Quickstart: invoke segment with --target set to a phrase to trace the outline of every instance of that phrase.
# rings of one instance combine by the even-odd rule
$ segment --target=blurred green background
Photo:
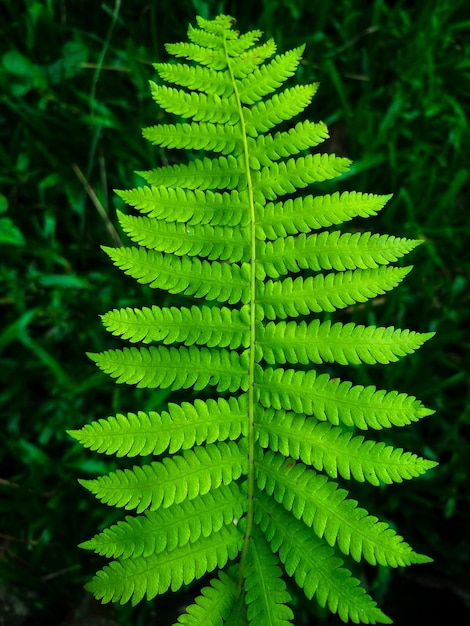
[[[363,567],[358,573],[396,624],[439,623],[455,610],[454,623],[464,623],[470,616],[469,398],[470,246],[469,188],[470,6],[465,0],[277,0],[210,2],[199,0],[82,0],[1,0],[0,5],[0,407],[0,607],[16,602],[24,614],[15,624],[52,626],[103,624],[142,626],[171,624],[192,595],[192,590],[138,607],[99,607],[84,594],[83,584],[102,563],[76,546],[121,515],[96,501],[76,483],[79,477],[93,477],[109,468],[109,462],[75,444],[64,432],[118,411],[159,409],[167,396],[118,386],[99,372],[84,354],[119,345],[101,326],[99,315],[114,307],[150,305],[158,296],[117,271],[99,248],[126,240],[117,226],[113,189],[140,185],[134,170],[150,169],[168,158],[141,138],[140,128],[166,119],[149,97],[148,80],[156,78],[151,63],[167,59],[163,43],[185,40],[187,27],[197,14],[210,19],[221,13],[233,15],[241,32],[257,28],[275,39],[281,52],[306,42],[305,58],[295,81],[322,83],[307,116],[328,123],[332,138],[323,148],[354,160],[352,170],[335,188],[395,194],[381,215],[358,227],[427,241],[408,259],[416,268],[400,287],[374,303],[342,315],[361,322],[437,332],[437,336],[413,356],[388,366],[354,370],[354,380],[414,394],[437,413],[411,428],[385,434],[395,444],[441,462],[427,477],[384,489],[352,487],[367,509],[393,522],[415,549],[435,558],[434,564],[395,571]],[[337,620],[296,594],[294,600],[298,624],[339,624]]]

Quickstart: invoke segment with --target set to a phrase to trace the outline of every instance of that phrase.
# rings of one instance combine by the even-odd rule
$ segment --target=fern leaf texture
[[[322,193],[322,184],[347,172],[351,162],[333,154],[308,153],[329,137],[325,124],[303,119],[318,84],[296,85],[291,81],[301,61],[303,46],[279,55],[272,40],[260,44],[261,31],[239,34],[228,15],[211,20],[200,18],[188,32],[189,41],[166,46],[175,62],[155,64],[158,79],[151,83],[151,96],[168,117],[142,133],[157,148],[187,151],[185,158],[142,173],[143,187],[116,192],[131,209],[118,217],[133,246],[104,249],[115,265],[133,279],[156,290],[158,304],[113,310],[103,315],[104,328],[130,345],[88,356],[117,382],[147,389],[166,389],[180,396],[159,411],[121,413],[97,420],[70,434],[90,450],[120,457],[156,457],[81,483],[104,503],[127,510],[126,518],[81,545],[112,560],[87,586],[99,600],[134,603],[180,588],[212,573],[211,579],[177,622],[189,626],[286,626],[296,622],[285,576],[290,577],[302,592],[346,621],[370,624],[391,622],[348,568],[348,558],[396,568],[430,560],[414,551],[387,520],[377,519],[348,494],[352,480],[379,486],[419,477],[436,463],[361,433],[406,426],[434,412],[408,394],[349,382],[346,366],[384,366],[413,353],[433,334],[330,320],[336,311],[388,295],[411,271],[400,260],[422,242],[366,232],[340,232],[339,224],[377,214],[391,197],[351,191]]]

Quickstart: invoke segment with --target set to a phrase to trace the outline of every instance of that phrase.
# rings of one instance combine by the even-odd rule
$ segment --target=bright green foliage
[[[147,388],[192,389],[205,397],[167,406],[167,411],[120,414],[93,423],[70,434],[90,449],[119,456],[164,455],[149,463],[81,483],[105,503],[137,512],[81,545],[115,560],[97,574],[88,587],[101,601],[136,602],[186,585],[210,572],[220,570],[178,623],[190,626],[232,625],[283,626],[294,622],[281,566],[306,594],[339,615],[342,620],[372,624],[390,622],[343,563],[339,553],[372,563],[395,567],[425,562],[391,526],[365,511],[334,478],[378,484],[400,482],[420,475],[436,464],[398,448],[363,438],[354,431],[404,426],[433,413],[412,396],[354,384],[313,370],[313,364],[387,364],[413,352],[432,335],[397,329],[320,321],[312,313],[332,312],[386,293],[402,281],[411,268],[389,266],[421,242],[384,235],[318,230],[358,217],[368,217],[380,211],[390,197],[351,192],[281,198],[309,185],[333,178],[348,170],[349,160],[332,155],[304,153],[328,137],[325,125],[305,121],[268,132],[307,109],[318,85],[283,87],[300,63],[303,47],[277,56],[273,40],[258,46],[259,30],[242,35],[231,29],[233,18],[222,16],[211,22],[198,18],[198,28],[188,28],[190,43],[168,44],[168,52],[189,61],[155,65],[161,79],[177,87],[151,83],[152,96],[163,109],[191,122],[158,125],[144,130],[144,136],[158,146],[216,153],[141,173],[148,186],[118,194],[145,217],[119,215],[123,229],[139,247],[104,249],[118,267],[140,282],[179,296],[190,296],[189,306],[170,305],[112,310],[102,317],[108,331],[138,345],[90,355],[100,368],[120,382]]]
[[[271,550],[265,538],[258,528],[254,528],[253,537],[249,548],[247,566],[244,574],[246,579],[244,585],[246,594],[247,614],[250,623],[255,623],[255,620],[260,623],[272,624],[278,626],[287,626],[293,617],[292,611],[285,604],[290,598],[281,575],[282,573],[278,565],[278,560]]]

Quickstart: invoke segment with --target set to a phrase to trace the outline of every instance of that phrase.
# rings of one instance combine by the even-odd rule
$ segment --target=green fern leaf
[[[329,477],[336,478],[338,475],[346,479],[353,478],[360,482],[367,481],[374,485],[387,484],[417,477],[437,465],[435,462],[423,459],[412,453],[380,442],[365,440],[363,436],[353,436],[352,431],[345,431],[326,422],[319,422],[314,419],[308,419],[302,414],[283,411],[270,410],[258,411],[256,430],[260,446],[304,462],[320,471],[324,470]]]
[[[402,330],[391,327],[386,328],[366,327],[361,325],[336,323],[332,325],[330,321],[320,323],[318,319],[309,323],[281,322],[277,324],[270,322],[259,329],[260,339],[257,344],[262,348],[264,360],[270,364],[279,363],[306,364],[310,363],[335,362],[342,364],[357,364],[366,363],[371,365],[378,363],[387,364],[413,352],[435,334],[433,333],[419,333],[407,330]]]
[[[217,568],[223,568],[229,560],[233,560],[239,552],[243,539],[233,524],[230,526],[223,526],[221,530],[199,540],[189,545],[166,552],[136,559],[124,559],[112,562],[97,573],[95,578],[85,587],[104,602],[114,601],[122,604],[131,601],[133,606],[145,597],[149,600],[171,588],[172,592],[178,590],[181,586],[201,577]]]
[[[347,270],[376,268],[381,264],[386,264],[399,258],[409,252],[421,242],[386,236],[373,235],[369,233],[341,234],[337,231],[332,233],[323,233],[306,237],[303,233],[296,237],[279,238],[273,244],[269,242],[265,244],[260,242],[258,253],[258,258],[268,276],[276,278],[282,275],[306,269],[317,271],[324,269]]]
[[[155,145],[158,145],[162,147],[183,149],[208,150],[225,154],[241,154],[243,150],[242,142],[242,138],[237,131],[236,127],[222,124],[206,123],[193,123],[191,124],[182,124],[170,125],[164,124],[147,128],[143,130],[143,136]]]
[[[87,354],[102,370],[117,379],[118,383],[134,384],[141,388],[157,388],[155,387],[178,389],[192,387],[198,390],[210,384],[215,385],[218,391],[232,391],[249,388],[246,372],[246,356],[224,349],[220,350],[194,347],[168,348],[161,346],[149,348],[125,348],[121,350],[111,350],[98,354]]]
[[[197,27],[188,28],[188,42],[168,44],[166,50],[182,61],[155,64],[158,80],[149,84],[153,98],[166,113],[182,118],[143,129],[144,138],[163,149],[198,151],[189,158],[140,173],[147,185],[116,193],[141,216],[117,213],[123,230],[138,247],[103,248],[116,266],[136,281],[162,291],[160,303],[140,308],[117,308],[101,316],[107,331],[135,345],[88,356],[118,383],[177,391],[180,397],[157,410],[118,413],[69,433],[89,450],[121,457],[160,457],[81,483],[102,502],[134,512],[80,545],[112,560],[87,586],[101,601],[136,602],[179,588],[218,570],[177,623],[188,626],[288,626],[295,619],[283,575],[291,576],[304,593],[346,621],[370,624],[391,623],[337,555],[395,567],[427,562],[391,526],[368,513],[334,478],[383,485],[419,477],[437,464],[411,452],[359,435],[355,431],[406,426],[434,412],[413,396],[336,378],[336,369],[350,365],[385,365],[411,354],[434,334],[332,321],[329,314],[386,295],[404,279],[411,268],[390,265],[412,251],[422,241],[358,231],[353,234],[335,229],[344,222],[376,215],[392,196],[350,191],[321,195],[322,183],[346,173],[351,161],[332,154],[307,154],[329,136],[325,123],[291,120],[309,106],[319,84],[293,85],[289,82],[301,62],[303,46],[278,55],[273,39],[261,44],[259,29],[242,34],[232,28],[233,18],[222,15],[213,20],[197,18]],[[314,368],[324,363],[335,363],[335,378]],[[315,194],[297,194],[314,182]]]
[[[369,515],[365,510],[357,507],[357,502],[353,500],[346,500],[347,491],[339,488],[337,484],[311,470],[307,470],[304,465],[269,452],[259,459],[257,465],[257,485],[260,490],[272,496],[297,518],[313,529],[319,538],[325,538],[328,544],[332,546],[336,545],[345,555],[349,554],[358,562],[363,557],[371,564],[389,565],[395,567],[429,561],[426,557],[414,553],[409,545],[386,524]]]
[[[412,268],[382,267],[374,269],[350,271],[339,273],[320,274],[315,277],[293,279],[289,277],[281,281],[266,281],[259,285],[257,302],[262,308],[267,319],[285,318],[308,314],[312,312],[335,311],[359,302],[364,302],[397,286]]]
[[[251,157],[249,162],[259,163],[258,170],[260,166],[269,166],[272,162],[280,159],[300,152],[316,146],[328,137],[328,131],[326,125],[320,122],[315,124],[308,121],[300,122],[287,132],[277,132],[274,136],[270,135],[261,135],[255,139],[248,138],[248,144]]]
[[[265,408],[285,409],[308,415],[313,415],[319,420],[327,420],[335,425],[341,423],[348,427],[353,426],[362,429],[372,428],[379,429],[394,425],[401,426],[409,424],[433,413],[414,397],[395,391],[376,390],[375,386],[353,385],[349,382],[331,378],[326,374],[317,375],[314,371],[300,371],[266,368],[261,374],[256,386],[259,393],[259,401]]]
[[[167,44],[165,45],[167,52],[177,57],[186,59],[200,63],[214,70],[223,70],[226,66],[226,56],[222,50],[212,50],[209,56],[206,47],[191,43],[176,43],[174,44]]]
[[[171,293],[182,293],[199,297],[205,296],[210,300],[233,303],[240,301],[247,302],[249,298],[248,265],[225,264],[218,262],[201,261],[197,258],[180,257],[170,254],[164,255],[155,251],[142,248],[118,248],[114,249],[103,247],[104,251],[111,257],[117,266],[142,283],[154,288],[166,289]]]
[[[205,442],[212,443],[216,441],[235,440],[242,434],[246,435],[247,395],[236,398],[220,398],[216,401],[211,399],[204,401],[196,399],[193,405],[185,401],[180,405],[170,403],[167,411],[145,413],[141,411],[137,413],[120,414],[96,421],[77,431],[70,431],[82,445],[98,452],[131,457],[150,454],[159,455],[166,451],[173,453],[183,449],[190,449]]]
[[[239,79],[241,80],[251,74],[269,58],[275,54],[277,47],[273,39],[271,39],[266,42],[246,51],[238,56],[230,59],[231,63],[231,73],[235,79]]]
[[[290,515],[264,494],[258,494],[256,518],[272,549],[278,553],[288,575],[293,576],[308,598],[315,596],[321,606],[327,606],[332,612],[337,613],[343,621],[351,620],[355,623],[392,623],[392,621],[377,608],[375,603],[346,568],[342,567],[343,563],[323,541],[310,533],[306,533],[304,526],[292,519]]]
[[[209,626],[222,626],[227,623],[225,620],[229,617],[236,595],[236,582],[231,578],[221,571],[218,578],[211,581],[210,586],[203,588],[200,596],[196,599],[195,603],[186,608],[186,612],[179,618],[177,623],[186,626],[196,626],[202,624]]]
[[[214,75],[212,71],[205,67],[180,63],[176,64],[171,63],[155,63],[153,65],[162,80],[188,88],[192,90],[197,90],[209,94],[217,95],[221,97],[227,96],[233,94],[233,85],[229,78],[219,74]],[[222,132],[227,132],[224,126]],[[147,130],[148,129],[144,129],[144,134]],[[147,138],[152,141],[151,137]]]
[[[184,222],[191,226],[197,224],[206,224],[210,222],[214,226],[222,223],[228,226],[244,225],[248,224],[248,219],[243,209],[248,204],[244,194],[233,191],[229,194],[223,193],[203,192],[199,190],[191,191],[185,191],[179,188],[169,189],[161,187],[144,187],[132,190],[115,192],[127,203],[151,217],[173,222]]]
[[[290,600],[290,596],[281,577],[282,572],[278,564],[278,560],[273,553],[260,531],[257,528],[253,535],[253,540],[250,545],[245,576],[245,586],[247,610],[247,614],[250,624],[256,624],[270,626],[286,626],[292,623],[293,614],[290,608],[286,605]]]
[[[89,549],[109,558],[136,558],[142,556],[146,557],[193,543],[202,537],[206,537],[223,526],[233,524],[234,519],[239,519],[244,511],[245,498],[236,483],[232,482],[228,485],[224,485],[193,500],[188,500],[154,511],[145,510],[145,515],[135,517],[127,516],[125,521],[121,521],[100,533],[90,540],[81,544],[82,548]]]
[[[107,330],[118,336],[133,342],[149,343],[153,341],[161,341],[166,344],[183,342],[186,346],[194,344],[235,348],[249,346],[249,317],[246,309],[235,310],[224,307],[219,308],[203,306],[199,307],[162,307],[152,306],[152,308],[134,309],[129,308],[113,310],[102,316],[102,320]]]
[[[310,103],[318,88],[318,83],[315,84],[302,86],[302,85],[287,89],[278,95],[276,94],[269,100],[256,104],[250,109],[244,109],[244,117],[246,128],[247,137],[257,137],[259,132],[264,133],[284,121],[288,120],[302,112]]]
[[[273,92],[281,86],[288,78],[294,74],[300,62],[305,46],[300,47],[290,51],[282,55],[276,56],[269,64],[259,67],[248,76],[241,81],[238,93],[240,100],[243,104],[251,105],[259,101],[266,95]]]
[[[193,119],[198,122],[208,122],[222,124],[234,124],[237,120],[237,113],[236,102],[231,98],[222,98],[216,95],[207,95],[193,93],[189,94],[177,89],[151,83],[151,89],[154,100],[163,108],[170,113]]]
[[[139,513],[147,509],[156,511],[161,505],[165,508],[181,502],[187,498],[192,499],[205,494],[223,484],[227,484],[246,473],[246,454],[233,442],[210,445],[183,452],[181,456],[166,458],[161,462],[154,462],[143,467],[137,466],[130,470],[118,470],[100,478],[88,480],[82,480],[81,484],[107,504],[135,510]]]
[[[197,256],[206,257],[210,260],[219,259],[223,261],[230,259],[234,261],[249,260],[248,237],[247,228],[239,228],[204,225],[197,225],[190,227],[183,223],[167,222],[156,222],[150,218],[129,216],[118,212],[119,221],[122,227],[132,240],[146,248],[174,254],[178,256]]]
[[[311,183],[329,180],[348,170],[350,162],[348,159],[340,158],[333,155],[320,155],[316,154],[289,160],[285,162],[275,163],[258,171],[253,171],[252,177],[255,193],[257,198],[275,199],[277,196],[295,192],[297,188],[302,188]]]
[[[205,158],[192,161],[187,164],[168,165],[156,170],[152,170],[145,172],[137,172],[145,179],[148,184],[159,186],[176,187],[184,187],[190,189],[210,190],[220,188],[233,189],[238,187],[238,191],[243,191],[245,185],[239,184],[244,178],[245,171],[242,158],[230,155],[211,159]]]
[[[376,215],[383,207],[391,196],[381,196],[352,192],[344,192],[340,195],[336,192],[330,195],[318,196],[308,196],[287,200],[281,204],[268,203],[264,206],[257,204],[256,227],[257,238],[261,240],[282,238],[289,234],[308,233],[313,229],[317,229],[334,225],[350,220],[357,216],[366,217]]]

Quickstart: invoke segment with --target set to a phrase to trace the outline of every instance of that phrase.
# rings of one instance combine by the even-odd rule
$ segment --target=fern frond
[[[187,607],[185,613],[179,617],[177,623],[186,626],[197,626],[203,624],[206,626],[222,626],[226,623],[232,609],[234,601],[236,597],[237,590],[235,581],[221,570],[218,577],[214,579],[210,582],[210,586],[204,587],[201,591],[201,595],[196,598],[195,603]],[[239,626],[243,625],[239,622]]]
[[[102,322],[108,331],[134,343],[138,342],[149,343],[153,341],[161,341],[166,344],[177,343],[183,343],[188,346],[195,344],[211,347],[229,347],[233,349],[242,346],[246,348],[249,346],[249,315],[246,308],[236,309],[210,307],[206,306],[178,307],[158,307],[154,305],[150,308],[136,309],[129,308],[112,310],[102,316]]]
[[[266,132],[280,123],[287,120],[300,113],[309,105],[318,88],[318,82],[310,85],[299,85],[285,90],[278,95],[276,94],[269,100],[259,102],[249,109],[244,108],[244,116],[246,127],[246,132],[249,137],[257,137],[259,132]]]
[[[342,567],[343,563],[325,542],[310,532],[303,524],[292,519],[288,512],[261,492],[257,497],[256,520],[271,546],[272,550],[277,552],[289,576],[294,576],[296,582],[304,591],[308,599],[315,596],[320,606],[328,606],[331,612],[337,613],[342,620],[370,624],[383,623],[388,624],[393,622],[377,608],[376,604],[359,585],[359,581],[352,576],[350,571]]]
[[[259,410],[256,425],[258,442],[261,447],[301,461],[334,478],[338,476],[347,479],[353,478],[359,482],[366,481],[374,485],[389,484],[417,477],[437,465],[435,462],[420,458],[415,454],[378,442],[367,440],[362,436],[353,436],[352,431],[345,431],[327,422],[318,422],[314,419],[307,419],[301,414],[279,410]]]
[[[238,486],[233,482],[228,485],[224,485],[193,500],[185,500],[180,503],[154,511],[146,511],[144,515],[133,517],[127,516],[125,521],[121,521],[103,531],[91,539],[81,544],[82,548],[92,550],[96,553],[109,558],[136,558],[142,556],[146,557],[187,545],[220,530],[222,526],[232,524],[244,514],[245,499]]]
[[[208,20],[200,16],[196,16],[196,20],[199,27],[205,31],[217,34],[221,37],[223,37],[227,40],[236,39],[240,35],[235,31],[230,30],[236,21],[233,17],[221,14],[212,20]],[[190,29],[193,30],[193,28],[190,24],[188,27],[188,34]],[[253,31],[257,34],[261,35],[261,31]],[[219,40],[219,47],[220,45],[220,38]]]
[[[273,92],[277,89],[290,77],[294,74],[300,62],[305,47],[304,45],[275,57],[269,64],[261,66],[240,82],[237,90],[241,103],[251,105],[261,100],[266,95]]]
[[[247,228],[225,226],[197,225],[190,227],[185,223],[157,221],[150,218],[131,216],[118,212],[118,219],[124,231],[135,242],[146,248],[174,254],[178,256],[197,256],[206,257],[210,260],[219,259],[223,261],[229,259],[236,262],[249,260],[249,241]]]
[[[273,497],[297,518],[313,529],[319,538],[324,538],[330,546],[336,545],[345,555],[351,555],[354,560],[359,561],[363,558],[373,565],[380,564],[395,567],[425,562],[430,560],[413,552],[410,546],[385,523],[370,515],[363,508],[358,508],[356,500],[346,499],[348,492],[326,477],[308,469],[304,465],[271,452],[268,452],[259,458],[256,472],[258,488]]]
[[[281,363],[300,364],[331,362],[343,364],[357,364],[366,363],[371,365],[378,363],[387,364],[415,351],[426,341],[432,337],[435,333],[420,333],[413,331],[397,329],[393,327],[381,327],[357,325],[352,323],[344,324],[338,322],[333,324],[328,320],[322,323],[318,320],[314,320],[308,324],[304,321],[298,322],[269,322],[259,330],[258,346],[262,349],[264,360],[269,364]]]
[[[201,28],[195,28],[190,25],[187,33],[189,38],[192,42],[205,48],[214,49],[218,48],[220,45],[220,39],[221,29],[226,30],[229,25],[228,21],[222,22],[215,27],[217,23],[204,20],[197,23]],[[252,32],[251,45],[262,35],[258,30],[256,33]],[[227,36],[227,41],[235,34],[230,31],[226,31],[231,34]]]
[[[354,385],[348,381],[341,381],[326,374],[317,375],[315,371],[302,371],[266,368],[260,373],[257,383],[260,403],[267,408],[292,410],[298,413],[315,416],[319,420],[328,421],[334,425],[341,423],[348,427],[353,426],[362,429],[372,428],[378,429],[409,424],[433,413],[433,411],[423,407],[422,403],[413,396],[393,391],[377,390],[375,386]]]
[[[156,510],[161,506],[165,508],[188,499],[190,500],[205,494],[223,484],[228,484],[246,473],[246,452],[233,442],[219,443],[194,448],[181,454],[141,467],[136,465],[133,469],[118,470],[100,478],[80,481],[82,485],[106,504],[135,510],[139,513],[147,509]]]
[[[229,154],[237,155],[241,154],[243,149],[242,142],[242,138],[237,127],[222,124],[206,123],[193,123],[189,124],[179,124],[173,125],[163,124],[143,129],[142,133],[144,138],[148,140],[153,144],[163,147],[184,149],[207,150]]]
[[[207,55],[207,50],[202,46],[191,43],[182,42],[182,43],[165,44],[165,47],[168,52],[176,57],[183,58],[200,63],[216,71],[225,69],[227,65],[226,56],[222,50],[214,50],[211,55]]]
[[[231,37],[227,37],[225,42],[228,55],[234,59],[240,58],[244,53],[251,50],[262,35],[262,31],[258,30],[254,30],[241,35]]]
[[[338,273],[320,274],[314,277],[293,279],[289,277],[280,281],[267,281],[259,284],[257,303],[267,319],[272,320],[278,318],[283,319],[307,314],[311,312],[330,312],[347,307],[358,302],[364,302],[397,286],[410,271],[412,267],[387,267],[381,266],[373,269],[349,271]]]
[[[190,295],[232,304],[241,301],[245,304],[249,299],[249,283],[248,278],[249,268],[247,264],[238,265],[216,262],[200,261],[199,258],[180,257],[170,254],[164,255],[157,251],[140,248],[108,248],[103,246],[103,250],[110,256],[115,265],[140,282],[153,288],[166,289],[169,293]]]
[[[270,200],[274,200],[277,196],[295,192],[297,188],[302,188],[311,183],[318,182],[334,178],[348,170],[350,163],[348,159],[337,157],[333,154],[316,154],[289,160],[284,162],[276,163],[253,172],[252,177],[256,195]]]
[[[205,388],[208,384],[215,385],[218,391],[233,391],[248,388],[248,379],[246,371],[246,357],[225,349],[213,349],[190,347],[171,348],[150,346],[150,348],[125,348],[121,350],[109,350],[102,353],[87,355],[96,363],[98,367],[121,383],[134,384],[140,388],[160,388],[185,389],[193,386],[196,390]]]
[[[244,52],[238,57],[231,59],[231,68],[233,75],[236,79],[242,79],[248,76],[267,59],[273,56],[277,49],[275,41],[271,38],[266,42]]]
[[[164,166],[158,170],[142,171],[138,173],[148,184],[167,187],[185,187],[192,190],[196,189],[207,190],[224,188],[231,190],[237,188],[239,192],[245,189],[246,185],[244,164],[241,157],[236,158],[231,155],[210,159],[206,157],[191,161],[187,164],[180,164]]]
[[[256,225],[257,238],[261,240],[272,239],[302,232],[309,233],[311,229],[317,229],[334,225],[350,220],[357,216],[364,217],[369,217],[377,214],[391,197],[391,195],[382,196],[355,192],[344,192],[340,195],[337,191],[331,195],[315,196],[308,196],[287,200],[282,203],[269,203],[264,206],[257,204]]]
[[[191,118],[198,122],[208,122],[220,124],[235,124],[237,120],[237,111],[236,102],[233,97],[223,97],[213,94],[208,95],[196,93],[188,93],[182,90],[151,83],[151,88],[152,96],[156,103],[168,112],[187,118]]]
[[[153,66],[161,78],[165,81],[195,90],[203,92],[207,94],[217,95],[221,97],[226,97],[233,94],[233,85],[229,78],[220,73],[214,74],[209,68],[181,63],[176,64],[172,63],[155,63]]]
[[[139,308],[116,308],[101,317],[110,333],[136,345],[89,355],[99,368],[117,381],[142,388],[178,391],[178,404],[170,400],[164,409],[119,413],[68,433],[90,450],[124,457],[159,455],[149,463],[81,482],[102,502],[136,512],[81,545],[113,560],[88,587],[102,601],[136,602],[188,584],[221,568],[177,623],[186,626],[287,626],[294,619],[283,574],[287,573],[306,594],[346,621],[369,624],[391,623],[335,553],[335,549],[354,559],[394,567],[427,562],[389,525],[368,512],[332,479],[339,478],[379,485],[398,483],[421,475],[437,464],[402,449],[358,435],[355,431],[405,426],[433,413],[412,395],[353,383],[315,370],[316,364],[359,365],[388,364],[412,353],[433,335],[390,327],[365,326],[331,321],[329,313],[384,295],[403,280],[411,268],[390,266],[422,242],[366,232],[341,232],[335,228],[344,222],[376,215],[392,196],[347,191],[321,195],[322,184],[347,172],[351,161],[333,154],[308,154],[329,135],[323,122],[291,121],[309,105],[319,84],[297,85],[288,83],[301,62],[303,46],[278,55],[273,39],[260,44],[261,30],[239,34],[230,16],[222,15],[213,20],[197,17],[197,27],[188,28],[189,41],[166,45],[169,52],[185,62],[157,63],[158,82],[150,82],[151,95],[164,112],[182,117],[171,123],[159,123],[143,130],[143,137],[161,149],[202,151],[183,161],[173,156],[165,164],[141,173],[146,185],[116,193],[142,216],[118,213],[122,229],[138,247],[103,248],[117,267],[133,279],[155,289],[160,302]],[[314,194],[297,193],[315,182]]]
[[[252,138],[248,138],[248,144],[250,148],[250,161],[255,163],[258,170],[260,166],[270,166],[272,162],[298,153],[309,148],[316,146],[328,137],[328,130],[324,123],[320,122],[315,124],[307,120],[297,124],[292,128],[285,132],[276,132],[275,135],[261,135],[255,140]]]
[[[286,586],[281,577],[282,573],[276,557],[272,552],[269,545],[264,538],[260,531],[256,529],[249,549],[247,567],[245,573],[245,598],[247,606],[247,615],[251,624],[264,624],[272,626],[287,626],[292,623],[293,614],[290,608],[286,605],[290,600],[290,595],[287,591]]]
[[[193,404],[185,401],[179,405],[170,403],[167,411],[145,413],[141,411],[137,413],[120,414],[85,425],[80,431],[67,431],[84,446],[101,453],[132,457],[139,455],[144,456],[149,454],[158,455],[166,451],[174,453],[182,449],[190,449],[194,446],[218,441],[235,440],[242,434],[246,436],[246,424],[247,398],[244,394],[238,398],[233,397],[225,398],[202,400],[196,399]]]
[[[112,562],[97,573],[95,577],[86,587],[97,598],[105,602],[114,601],[122,604],[129,601],[134,605],[144,598],[149,600],[171,588],[172,591],[177,591],[182,585],[191,583],[217,568],[222,568],[239,553],[242,542],[242,537],[237,530],[234,524],[224,527],[207,537],[201,537],[198,541],[173,550],[135,559],[125,559]]]
[[[338,230],[332,233],[324,232],[307,237],[303,232],[295,237],[278,238],[273,242],[259,242],[258,258],[268,276],[275,278],[293,272],[298,272],[304,269],[319,271],[323,269],[346,270],[376,268],[380,265],[387,264],[403,256],[415,248],[421,241],[402,239],[385,235],[381,236],[368,233],[341,234]]]
[[[199,190],[189,191],[181,188],[169,189],[162,186],[145,187],[116,192],[125,202],[153,218],[158,218],[170,222],[184,222],[189,225],[204,224],[234,226],[239,225],[244,226],[249,223],[245,210],[248,202],[246,194],[235,191],[228,193],[214,193],[210,191],[203,192]]]

